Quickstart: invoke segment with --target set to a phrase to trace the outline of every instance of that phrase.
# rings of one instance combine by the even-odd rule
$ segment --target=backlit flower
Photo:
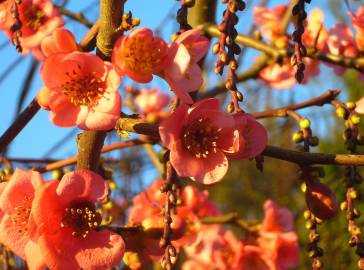
[[[76,125],[81,128],[87,130],[107,130],[113,128],[120,114],[121,106],[121,97],[117,91],[120,83],[119,77],[112,67],[110,63],[104,62],[98,57],[92,54],[79,52],[59,53],[51,54],[45,61],[41,69],[41,76],[46,87],[38,94],[45,96],[37,98],[49,102],[43,102],[42,106],[51,110],[50,120],[55,124],[62,127],[71,127]]]
[[[293,214],[288,209],[279,207],[277,204],[270,200],[269,200],[264,203],[265,217],[259,232],[258,243],[263,252],[262,256],[266,262],[272,262],[276,266],[273,269],[285,270],[294,268],[298,265],[299,257],[298,237],[293,227],[294,219]]]
[[[163,145],[171,151],[170,156],[170,160],[173,166],[179,175],[183,177],[189,177],[198,182],[205,184],[212,184],[221,180],[227,171],[228,165],[227,157],[238,158],[252,158],[261,153],[264,149],[267,142],[267,135],[265,129],[248,115],[238,114],[234,116],[220,110],[220,105],[218,99],[205,99],[196,103],[190,108],[186,105],[182,105],[177,108],[175,112],[165,119],[160,124],[159,131]],[[244,142],[248,138],[248,143]]]
[[[346,24],[342,23],[337,23],[330,29],[329,34],[326,45],[325,50],[332,54],[337,56],[348,57],[357,57],[358,53],[352,31]],[[333,67],[334,71],[337,75],[344,75],[346,68],[336,65],[329,65]]]
[[[159,37],[154,37],[152,31],[147,28],[141,28],[131,32],[129,36],[122,36],[115,43],[112,56],[112,61],[116,70],[121,76],[126,75],[137,82],[144,83],[150,82],[155,74],[159,72],[165,67],[168,53],[167,43]]]
[[[44,183],[43,179],[38,172],[30,171],[24,171],[20,169],[16,169],[14,173],[8,182],[2,182],[0,187],[2,190],[0,197],[0,207],[3,214],[0,225],[0,242],[9,248],[10,250],[23,259],[27,261],[30,270],[35,270],[44,269],[43,259],[37,244],[30,240],[30,234],[34,228],[31,216],[31,211],[35,190],[41,187]]]
[[[42,51],[46,58],[53,54],[60,53],[70,53],[76,51],[80,51],[79,47],[73,35],[69,30],[62,28],[56,28],[58,29],[54,30],[52,34],[44,38],[41,43],[41,47]]]
[[[221,180],[227,171],[228,165],[226,154],[228,152],[236,153],[239,149],[236,144],[238,135],[235,131],[235,122],[233,116],[225,112],[220,111],[218,99],[205,99],[196,103],[190,108],[186,105],[181,105],[170,116],[163,120],[159,127],[159,131],[163,145],[171,150],[170,156],[170,160],[173,166],[179,175],[183,177],[190,177],[196,181],[206,184],[211,184]]]
[[[107,195],[107,186],[104,180],[99,175],[87,170],[77,170],[63,176],[61,180],[53,180],[45,184],[37,190],[33,201],[32,212],[32,217],[37,228],[30,237],[38,244],[43,256],[45,264],[52,270],[62,270],[66,269],[73,270],[85,269],[102,270],[117,266],[121,260],[124,252],[124,241],[120,236],[107,230],[96,230],[101,223],[101,216],[95,208],[95,203],[101,202]]]
[[[305,46],[310,47],[314,47],[320,50],[323,50],[324,48],[325,43],[328,36],[328,32],[323,23],[324,15],[323,13],[320,9],[316,8],[312,10],[308,16],[305,27],[305,30],[302,36],[302,41]]]
[[[197,63],[205,56],[209,47],[209,40],[205,37],[203,35],[202,31],[197,29],[191,29],[180,34],[175,41],[169,44],[169,50],[167,66],[158,74],[167,81],[170,87],[181,100],[188,104],[194,103],[188,93],[198,90],[203,83],[202,71]]]
[[[147,89],[143,88],[140,92],[135,98],[135,103],[138,108],[141,112],[143,117],[149,122],[154,122],[167,115],[167,112],[163,112],[163,111],[170,101],[168,94],[159,92],[161,91],[157,88]]]
[[[286,37],[285,39],[282,26],[282,19],[287,9],[287,5],[279,5],[273,8],[269,8],[262,6],[257,6],[253,8],[254,23],[259,27],[264,38],[269,39],[267,40],[275,41],[279,39],[286,41]]]
[[[364,8],[362,5],[355,14],[351,13],[350,14],[352,17],[352,23],[356,31],[355,36],[356,45],[360,51],[364,51]]]
[[[38,60],[42,60],[43,56],[40,50],[40,45],[42,40],[53,32],[56,28],[60,27],[64,24],[64,20],[60,16],[56,8],[55,8],[50,0],[23,0],[19,6],[18,10],[21,23],[22,23],[21,30],[22,35],[20,39],[20,43],[23,49],[23,54],[27,54],[31,50]],[[12,33],[9,28],[15,23],[15,19],[11,15],[10,7],[14,1],[7,0],[0,3],[0,28],[4,30],[9,37],[12,38]]]

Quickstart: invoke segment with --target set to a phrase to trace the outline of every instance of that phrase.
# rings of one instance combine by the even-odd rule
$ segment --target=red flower
[[[31,238],[38,244],[43,256],[45,264],[52,270],[62,270],[66,269],[73,270],[85,269],[102,270],[118,265],[122,258],[124,251],[124,242],[121,237],[107,230],[98,231],[94,230],[101,224],[101,215],[96,211],[95,203],[99,202],[107,196],[107,186],[104,181],[99,175],[87,170],[78,170],[64,175],[61,181],[53,180],[45,184],[37,190],[33,201],[32,210],[32,217],[37,229],[32,233]]]
[[[30,234],[34,228],[31,216],[31,209],[34,196],[35,190],[44,184],[44,180],[38,172],[16,169],[9,181],[1,183],[0,207],[3,214],[0,225],[0,242],[12,250],[18,256],[27,261],[29,269],[32,270],[44,269],[45,267],[41,253],[37,244],[30,239]]]
[[[137,82],[144,83],[150,82],[155,74],[161,71],[165,67],[166,63],[168,50],[167,49],[167,43],[159,37],[154,37],[152,31],[147,28],[141,28],[131,32],[129,36],[122,36],[115,43],[112,56],[112,62],[114,65],[116,70],[121,76],[126,75]]]
[[[41,91],[38,96],[38,100],[45,100],[40,105],[51,110],[50,120],[55,124],[62,127],[71,127],[76,125],[85,130],[106,130],[114,128],[117,119],[119,118],[121,109],[121,97],[117,91],[120,83],[119,77],[108,62],[104,62],[98,57],[92,54],[79,52],[59,53],[51,54],[45,61],[41,69],[41,76],[45,84],[46,88]]]

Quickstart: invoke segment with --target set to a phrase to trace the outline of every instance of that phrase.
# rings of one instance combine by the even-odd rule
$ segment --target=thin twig
[[[30,121],[39,110],[40,108],[36,99],[34,98],[31,102],[16,119],[0,138],[0,153],[2,153],[13,140],[20,132]]]

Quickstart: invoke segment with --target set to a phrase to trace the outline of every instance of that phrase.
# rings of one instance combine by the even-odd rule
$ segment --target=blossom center
[[[136,37],[129,38],[124,47],[125,65],[129,68],[135,71],[145,73],[152,73],[153,69],[154,69],[161,64],[163,59],[166,54],[165,43],[161,40],[157,40],[152,38],[152,40],[146,40],[140,37],[136,36]]]
[[[199,118],[199,119],[191,123],[186,126],[183,133],[183,137],[182,141],[185,148],[186,148],[194,155],[198,158],[207,158],[209,153],[213,152],[216,153],[217,147],[217,141],[219,137],[219,133],[222,129],[218,129],[214,126],[212,124],[210,120],[206,118]]]
[[[35,31],[37,31],[41,26],[44,22],[46,16],[44,12],[40,7],[31,5],[33,6],[31,6],[25,7],[23,14],[24,22],[27,27]]]
[[[97,105],[99,98],[104,95],[106,91],[105,86],[105,82],[101,78],[97,77],[95,72],[89,73],[84,75],[80,74],[76,71],[72,71],[72,73],[67,72],[65,73],[69,78],[69,80],[65,82],[62,86],[63,90],[63,94],[69,97],[71,102],[76,106],[87,105],[85,106],[92,107]],[[78,69],[81,69],[80,65]]]
[[[19,234],[20,233],[27,232],[27,226],[26,226],[28,223],[31,210],[32,197],[26,196],[24,196],[24,197],[20,204],[16,207],[15,208],[15,213],[11,215],[11,219]]]
[[[95,206],[91,203],[76,203],[67,208],[65,208],[63,217],[61,223],[61,227],[67,227],[72,229],[72,236],[79,238],[86,238],[90,231],[98,227],[101,223],[102,219],[100,214],[96,211]]]

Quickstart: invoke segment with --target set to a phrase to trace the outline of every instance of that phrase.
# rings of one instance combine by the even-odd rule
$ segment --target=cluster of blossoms
[[[328,31],[323,24],[323,13],[320,9],[316,8],[309,14],[302,39],[303,45],[307,48],[313,48],[318,51],[325,53],[329,53],[336,56],[342,56],[352,58],[359,57],[364,48],[364,7],[360,7],[356,13],[349,13],[352,19],[352,23],[356,31],[354,36],[353,32],[350,27],[343,23],[334,24]],[[279,49],[291,47],[290,41],[284,30],[281,21],[288,7],[285,5],[280,5],[274,8],[260,7],[254,7],[254,22],[259,28],[262,36]],[[277,63],[271,64],[264,68],[259,74],[262,79],[272,87],[276,89],[290,89],[295,83],[295,72],[288,58],[285,58],[281,64]],[[310,78],[319,75],[319,61],[306,57],[304,59],[305,67],[305,78],[303,83],[307,83]],[[329,65],[337,75],[342,75],[347,69],[336,65]],[[363,72],[359,75],[363,79]]]
[[[125,247],[123,239],[118,235],[106,230],[96,231],[101,223],[101,215],[96,209],[95,203],[101,203],[108,195],[108,189],[103,178],[89,170],[78,170],[65,174],[61,180],[44,181],[41,175],[37,172],[17,169],[9,180],[0,184],[0,242],[5,245],[17,255],[27,261],[28,266],[30,270],[43,270],[47,267],[53,270],[59,270],[68,269],[72,270],[87,269],[101,270],[116,266],[121,262]]]
[[[5,0],[0,2],[0,28],[8,37],[11,41],[14,40],[14,28],[19,27],[18,24],[21,24],[21,35],[19,39],[22,49],[23,56],[31,51],[35,58],[39,60],[43,60],[44,56],[40,49],[40,44],[43,39],[52,33],[55,29],[64,25],[64,21],[50,0],[23,0],[17,7],[17,12],[15,11],[15,1],[9,0]]]
[[[182,266],[183,270],[197,269],[232,270],[249,269],[261,270],[278,269],[283,270],[297,267],[299,253],[297,236],[293,227],[293,216],[288,209],[278,207],[273,201],[267,201],[264,205],[265,217],[256,236],[245,240],[238,240],[231,231],[224,229],[222,225],[206,225],[202,224],[203,217],[221,214],[218,209],[209,199],[207,191],[201,191],[197,188],[192,186],[185,186],[180,192],[181,201],[176,214],[173,218],[172,228],[174,233],[172,242],[179,252],[182,248],[189,259]],[[163,207],[166,194],[161,193],[160,188],[163,184],[163,180],[156,180],[149,188],[134,197],[128,220],[131,226],[141,225],[145,234],[141,240],[133,236],[126,238],[126,249],[124,261],[131,269],[142,269],[150,261],[160,260],[164,251],[158,246],[159,240],[153,237],[152,231],[157,229],[161,230],[163,226]]]
[[[42,66],[41,73],[45,86],[38,95],[38,101],[42,107],[51,111],[51,121],[57,125],[64,127],[77,126],[86,130],[105,130],[112,129],[120,115],[121,107],[121,97],[117,90],[120,85],[120,77],[127,76],[136,81],[144,83],[151,81],[154,74],[160,76],[166,80],[179,98],[188,104],[193,102],[188,92],[197,91],[203,82],[201,71],[197,63],[206,53],[209,43],[199,30],[192,30],[184,32],[173,42],[168,44],[164,40],[153,36],[152,30],[145,28],[132,31],[129,36],[123,36],[117,40],[113,50],[112,63],[102,60],[98,56],[80,51],[74,38],[70,32],[64,29],[56,29],[53,34],[42,41],[41,47],[46,58]],[[141,97],[137,103],[150,113],[157,109],[145,103]],[[165,105],[166,97],[157,104],[151,104],[161,106]]]
[[[170,98],[168,94],[162,92],[157,88],[147,89],[143,88],[135,94],[134,104],[143,119],[150,123],[158,123],[170,114],[164,110],[170,102]]]
[[[212,184],[221,180],[228,170],[228,158],[239,159],[251,159],[261,154],[267,144],[267,133],[264,127],[251,115],[241,111],[231,114],[221,110],[219,100],[211,98],[194,102],[189,94],[199,89],[203,83],[202,71],[198,63],[206,54],[209,47],[209,41],[200,30],[194,29],[183,32],[169,43],[158,37],[148,28],[140,28],[118,38],[112,51],[111,61],[105,61],[97,55],[83,51],[70,31],[60,28],[64,23],[49,0],[25,0],[15,6],[14,1],[1,1],[3,11],[0,15],[0,27],[13,39],[13,27],[19,20],[22,24],[20,41],[24,54],[30,51],[42,62],[40,74],[45,86],[37,94],[37,101],[42,108],[50,111],[50,121],[60,127],[78,127],[84,130],[112,130],[121,114],[122,101],[119,89],[122,77],[126,76],[138,83],[149,83],[155,74],[165,80],[177,98],[176,109],[169,115],[162,110],[170,101],[169,95],[160,92],[156,89],[141,89],[134,101],[142,119],[159,124],[160,144],[170,150],[170,163],[180,177],[189,177],[193,180],[205,184]],[[139,269],[152,260],[160,259],[164,251],[159,245],[160,234],[155,238],[155,229],[160,232],[165,222],[161,210],[167,199],[165,194],[160,191],[162,180],[156,181],[152,187],[134,198],[128,224],[142,226],[143,234],[127,234],[124,241],[121,236],[107,230],[100,230],[102,218],[95,205],[104,201],[108,194],[104,179],[89,170],[78,170],[64,175],[61,180],[45,181],[39,173],[17,169],[9,181],[0,184],[0,197],[1,223],[0,242],[26,261],[30,270],[41,270],[47,267],[52,270],[105,269],[118,265],[123,257],[126,264],[133,269]],[[216,264],[216,269],[248,269],[248,267],[265,266],[269,269],[287,269],[296,264],[297,240],[292,228],[288,231],[281,228],[274,231],[262,228],[254,243],[237,240],[234,235],[220,226],[204,226],[200,219],[206,216],[219,214],[218,210],[208,199],[208,194],[188,185],[178,192],[182,201],[172,216],[173,244],[179,252],[183,247],[190,260],[182,267],[189,270],[192,265],[211,268],[211,263]],[[280,259],[288,251],[293,253],[293,262]],[[206,256],[212,257],[212,261],[206,266]],[[280,212],[278,207],[271,203],[270,208]]]

